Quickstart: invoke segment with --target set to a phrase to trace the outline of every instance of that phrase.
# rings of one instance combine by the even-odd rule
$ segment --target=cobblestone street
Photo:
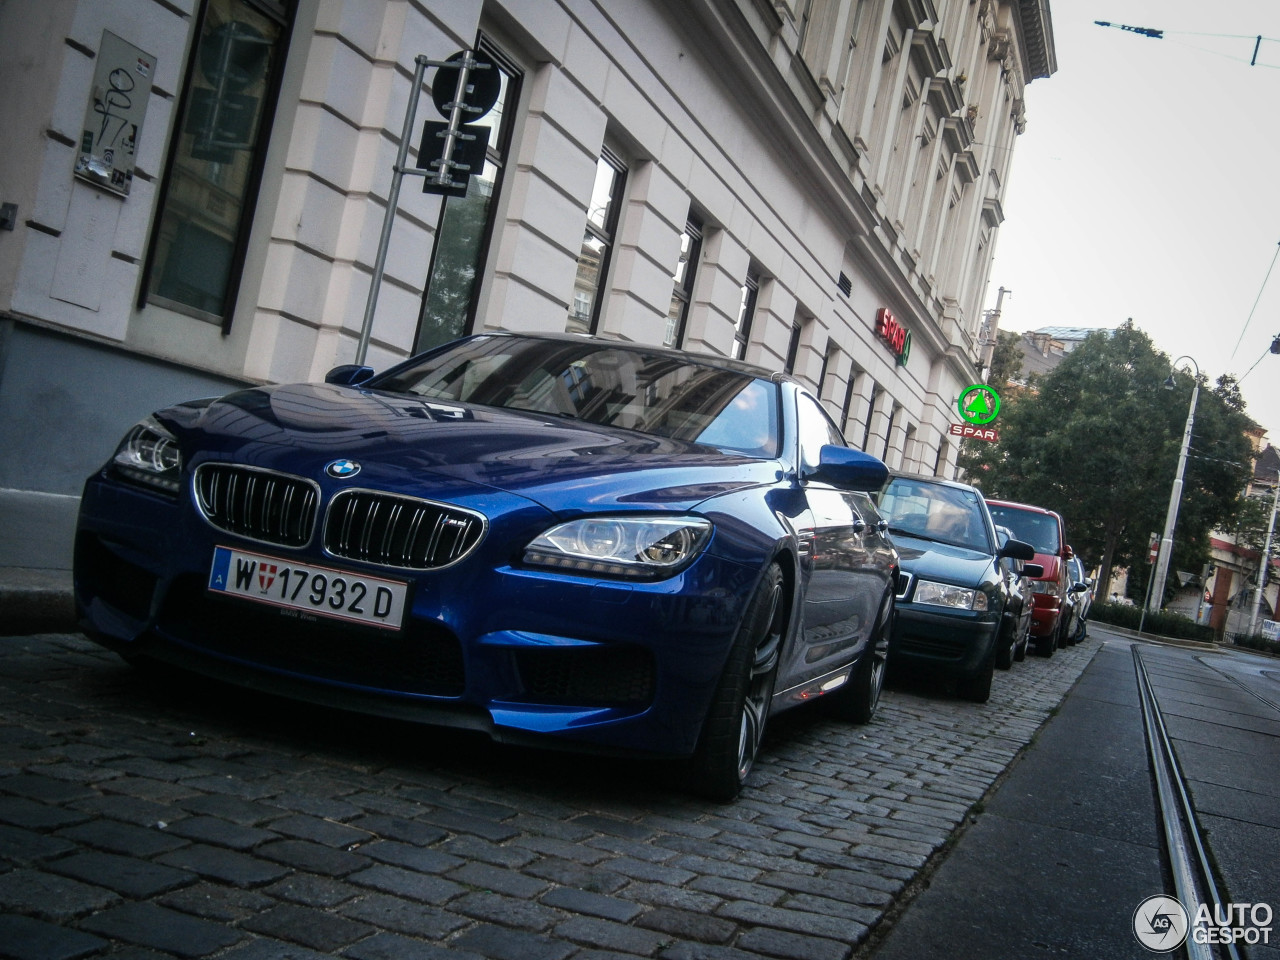
[[[850,956],[1055,709],[1099,647],[1095,639],[997,675],[990,704],[978,707],[917,684],[891,686],[872,725],[854,728],[804,709],[776,718],[747,790],[733,805],[708,804],[664,788],[665,765],[504,748],[471,735],[325,711],[200,682],[155,684],[76,634],[5,639],[0,649],[0,955],[25,960],[58,960],[97,955],[143,960],[164,956],[297,960],[333,956],[362,960],[487,957],[511,960],[585,960],[633,956],[681,960],[759,957],[841,960]]]

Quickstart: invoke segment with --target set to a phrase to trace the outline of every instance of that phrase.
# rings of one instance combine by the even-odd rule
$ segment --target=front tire
[[[766,570],[761,583],[750,602],[714,695],[694,753],[688,762],[688,787],[693,793],[712,800],[727,802],[736,797],[752,767],[762,741],[788,618],[785,597],[785,581],[780,566],[773,562]]]
[[[995,657],[989,657],[976,674],[961,678],[957,683],[957,693],[961,698],[974,703],[986,703],[989,699],[993,683],[995,663]]]

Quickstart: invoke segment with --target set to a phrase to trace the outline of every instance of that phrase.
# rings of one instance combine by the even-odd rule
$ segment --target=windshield
[[[888,520],[892,532],[989,553],[995,552],[983,514],[979,495],[974,491],[906,477],[893,478],[879,495],[879,510]]]
[[[374,389],[563,417],[772,458],[779,454],[778,386],[745,372],[721,368],[678,354],[589,341],[479,336],[423,357],[418,363],[368,383]]]
[[[1058,520],[1055,516],[1045,513],[989,503],[988,507],[994,521],[1011,529],[1014,533],[1015,538],[1032,545],[1038,554],[1053,555],[1060,553]]]

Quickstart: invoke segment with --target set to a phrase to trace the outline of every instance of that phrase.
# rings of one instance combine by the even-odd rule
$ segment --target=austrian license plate
[[[367,576],[219,546],[215,549],[208,585],[211,592],[235,596],[281,608],[283,612],[296,611],[298,616],[312,615],[354,622],[397,631],[402,627],[408,585],[402,582]]]

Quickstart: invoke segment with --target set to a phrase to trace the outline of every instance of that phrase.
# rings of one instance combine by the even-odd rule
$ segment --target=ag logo
[[[1139,905],[1133,917],[1133,927],[1135,936],[1141,945],[1149,951],[1163,953],[1178,949],[1186,939],[1189,925],[1188,913],[1178,899],[1165,895],[1158,895],[1147,898]]]
[[[325,472],[331,477],[338,479],[346,479],[354,476],[359,472],[361,468],[360,464],[352,460],[346,459],[341,459],[330,462],[325,468]]]

